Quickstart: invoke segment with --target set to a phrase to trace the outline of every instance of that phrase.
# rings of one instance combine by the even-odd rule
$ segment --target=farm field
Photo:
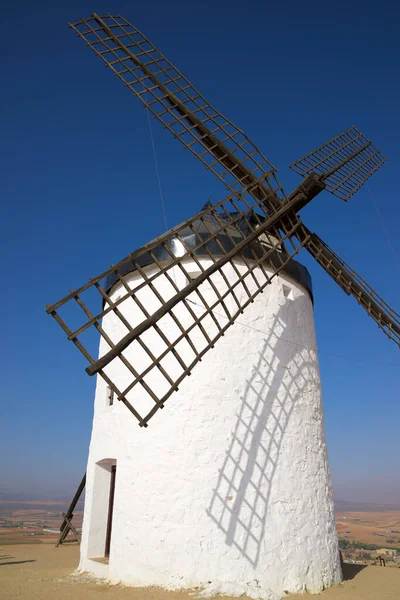
[[[400,548],[400,510],[389,510],[385,511],[353,511],[337,512],[336,517],[337,529],[339,538],[357,542],[362,542],[375,545],[386,548]]]
[[[52,532],[48,529],[58,529],[62,520],[61,513],[66,511],[69,503],[63,502],[5,502],[0,500],[0,544],[35,543],[53,543],[57,537],[57,531]],[[365,543],[387,548],[400,548],[400,509],[386,510],[379,509],[379,504],[376,510],[370,508],[366,510],[342,510],[336,512],[337,529],[339,538],[353,542]],[[80,529],[82,524],[83,514],[83,503],[80,501],[74,514],[73,524]]]
[[[79,559],[79,546],[74,543],[64,545],[58,549],[54,548],[62,518],[61,513],[66,511],[68,504],[61,502],[0,502],[0,600],[40,600],[67,599],[72,595],[77,600],[96,600],[99,594],[105,600],[186,600],[196,598],[197,592],[168,592],[156,588],[138,589],[107,585],[84,576],[73,574]],[[342,510],[336,512],[338,537],[342,544],[342,552],[345,562],[359,564],[344,564],[345,583],[327,590],[317,597],[326,600],[400,600],[400,561],[386,557],[387,568],[376,566],[374,558],[375,553],[352,547],[343,548],[343,543],[373,544],[378,548],[400,548],[400,509],[383,510],[378,505],[376,510],[370,508],[363,510]],[[83,510],[82,502],[75,513],[73,521],[78,528],[82,526]],[[304,600],[305,596],[289,596],[294,600]]]
[[[58,537],[58,530],[63,519],[61,513],[67,510],[68,504],[64,502],[4,502],[0,501],[0,547],[5,545],[16,544],[34,544],[47,543],[54,544]],[[75,511],[73,522],[78,528],[81,527],[83,516],[82,506],[79,506],[80,510]]]

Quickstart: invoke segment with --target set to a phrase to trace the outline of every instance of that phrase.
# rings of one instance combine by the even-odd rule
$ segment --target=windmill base
[[[277,278],[247,309],[172,396],[146,429],[139,428],[125,407],[116,401],[110,406],[106,385],[100,377],[97,382],[94,420],[87,472],[87,485],[80,568],[112,582],[142,587],[159,586],[169,589],[202,588],[209,594],[247,595],[252,598],[277,599],[289,592],[317,592],[342,580],[324,431],[319,370],[316,348],[312,303],[308,292],[299,284],[285,275]],[[115,472],[115,493],[110,524],[110,482]],[[103,558],[108,543],[109,561]]]

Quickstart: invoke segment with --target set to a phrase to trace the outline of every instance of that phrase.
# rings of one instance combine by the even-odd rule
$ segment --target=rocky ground
[[[0,600],[71,600],[138,600],[193,600],[196,592],[169,592],[156,588],[128,588],[121,586],[111,586],[95,582],[85,577],[71,575],[77,565],[79,548],[75,545],[64,546],[56,549],[49,544],[16,545],[0,546]],[[328,589],[319,596],[323,600],[400,600],[400,569],[374,566],[362,567],[355,565],[346,565],[346,580],[343,585]],[[290,600],[304,600],[305,596],[290,596]]]

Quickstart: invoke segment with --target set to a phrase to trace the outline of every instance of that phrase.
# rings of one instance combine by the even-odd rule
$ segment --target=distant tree
[[[374,550],[378,549],[378,546],[374,544],[368,544],[366,543],[353,541],[353,542],[350,543],[351,547],[357,549]]]

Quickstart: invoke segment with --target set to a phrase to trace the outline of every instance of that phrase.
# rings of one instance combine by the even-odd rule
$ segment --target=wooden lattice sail
[[[74,30],[155,117],[223,183],[230,193],[227,198],[216,204],[207,206],[195,216],[144,246],[47,309],[90,363],[86,371],[91,375],[100,374],[143,427],[165,402],[195,366],[254,299],[289,262],[303,246],[343,290],[354,297],[390,339],[400,345],[400,317],[371,287],[315,234],[309,231],[297,214],[309,202],[324,189],[346,200],[382,165],[386,158],[354,126],[292,164],[292,168],[306,178],[288,197],[277,179],[275,168],[245,134],[209,104],[184,76],[135,27],[119,16],[94,15],[71,26]],[[153,403],[151,409],[141,412],[127,396],[138,384],[144,389]],[[96,330],[105,342],[100,358],[94,358],[82,339],[91,330]],[[114,378],[112,366],[115,361],[122,362],[129,374],[129,382],[122,388]],[[102,321],[111,311],[120,323],[119,333],[114,339],[102,326]],[[132,345],[147,356],[148,365],[139,371],[127,350]],[[104,280],[111,277],[123,290],[118,300],[112,300]],[[149,291],[159,306],[150,314],[141,299],[142,289]],[[72,326],[62,312],[73,304],[80,314],[78,326]],[[137,319],[133,324],[124,315],[123,304],[129,301],[135,304]],[[163,321],[167,318],[172,319],[176,328],[175,338],[168,337],[163,329]],[[123,275],[130,270],[140,275],[141,281],[131,287]],[[212,287],[215,297],[212,303],[205,300],[202,289],[205,284]],[[194,261],[199,269],[195,278],[186,271],[186,261]],[[216,272],[224,279],[225,288],[222,293],[212,280]],[[151,381],[155,371],[162,380],[162,386],[153,387]],[[235,278],[228,280],[224,270],[227,264],[234,269]],[[236,292],[239,287],[246,291],[246,300],[239,302]],[[168,293],[158,291],[159,281],[168,281]],[[222,309],[227,321],[222,325],[216,314]],[[264,264],[274,265],[273,276],[263,269]],[[210,265],[205,268],[198,256],[207,256]],[[239,272],[235,262],[239,258],[245,269]],[[150,274],[146,266],[150,264],[157,266]],[[193,309],[194,300],[201,308],[200,312]],[[182,319],[178,314],[177,306],[184,310]],[[183,276],[178,284],[177,273]]]

